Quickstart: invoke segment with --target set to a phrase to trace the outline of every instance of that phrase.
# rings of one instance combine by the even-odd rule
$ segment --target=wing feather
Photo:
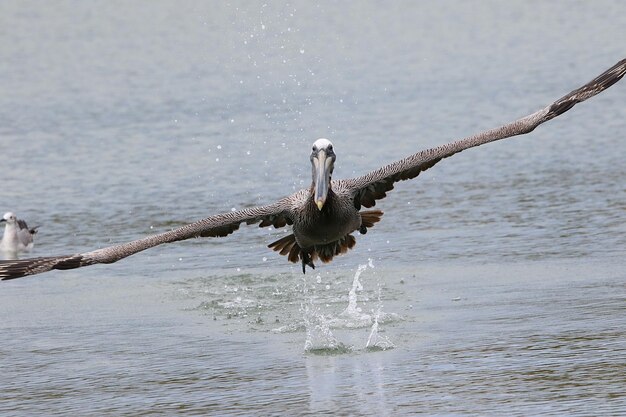
[[[27,223],[23,220],[17,218],[17,233],[19,241],[25,246],[28,247],[33,241],[33,235],[37,233],[38,226],[31,228],[28,227]]]
[[[88,252],[66,256],[62,256],[0,261],[0,279],[7,280],[37,274],[55,269],[72,269],[99,263],[112,263],[134,254],[158,245],[194,238],[205,237],[224,237],[239,229],[240,223],[252,224],[259,223],[260,227],[272,226],[278,228],[293,223],[294,211],[294,203],[297,203],[306,189],[291,196],[283,199],[271,205],[247,208],[237,211],[215,215],[164,233],[157,234],[133,241]]]
[[[588,83],[564,96],[548,106],[534,113],[499,127],[453,142],[437,147],[421,151],[403,159],[356,178],[338,181],[338,185],[342,188],[351,190],[354,196],[354,201],[357,208],[374,206],[377,200],[385,197],[387,192],[393,189],[395,182],[411,179],[416,177],[422,172],[430,168],[443,159],[451,156],[466,149],[502,139],[531,132],[539,125],[566,112],[575,105],[603,91],[621,79],[626,74],[626,59],[624,59]]]

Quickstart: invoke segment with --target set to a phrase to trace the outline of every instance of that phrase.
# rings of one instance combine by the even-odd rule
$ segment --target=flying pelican
[[[38,227],[30,228],[24,220],[17,219],[14,213],[8,212],[0,219],[0,223],[5,223],[5,228],[3,236],[0,242],[0,250],[5,253],[7,257],[15,258],[19,252],[29,251],[34,247],[33,237],[37,230]]]
[[[18,260],[0,261],[0,278],[7,280],[37,274],[55,269],[64,270],[102,263],[112,263],[136,253],[161,244],[199,237],[222,237],[230,234],[239,228],[242,223],[279,228],[288,225],[292,225],[292,233],[270,244],[270,248],[288,257],[289,261],[296,263],[300,260],[303,273],[307,266],[314,269],[314,260],[329,262],[334,256],[345,253],[355,245],[355,239],[352,233],[358,231],[363,234],[382,218],[382,210],[360,210],[372,207],[392,189],[395,182],[414,178],[443,159],[469,148],[506,138],[531,132],[538,126],[566,112],[576,104],[592,97],[619,81],[626,74],[625,58],[590,82],[559,99],[545,108],[507,124],[448,144],[421,151],[359,177],[341,180],[331,180],[336,156],[332,143],[326,139],[318,139],[313,144],[310,159],[312,166],[312,185],[270,205],[254,207],[212,216],[170,231],[145,237],[141,239],[96,250],[67,256],[46,257]]]

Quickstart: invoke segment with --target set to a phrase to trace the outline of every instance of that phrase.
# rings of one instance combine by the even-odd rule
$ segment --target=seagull
[[[626,59],[623,59],[591,81],[536,112],[498,127],[440,146],[420,151],[397,161],[355,178],[336,180],[332,179],[337,154],[331,141],[323,138],[314,141],[310,155],[312,177],[311,186],[268,205],[258,206],[212,216],[163,233],[151,235],[140,239],[95,250],[64,256],[55,256],[18,260],[0,261],[0,279],[8,280],[41,273],[55,269],[60,270],[72,269],[97,264],[109,264],[158,245],[194,238],[207,237],[224,237],[239,229],[241,224],[280,228],[290,224],[292,233],[267,246],[294,263],[301,262],[303,274],[307,267],[315,268],[314,262],[318,259],[325,263],[354,247],[356,240],[352,233],[357,231],[364,234],[382,219],[383,212],[377,209],[363,210],[375,206],[377,200],[383,199],[397,182],[414,178],[440,161],[464,150],[498,140],[531,132],[540,125],[566,112],[578,103],[586,100],[610,87],[626,74]]]
[[[5,253],[7,257],[15,258],[19,252],[30,251],[34,245],[33,237],[37,232],[38,226],[33,228],[29,228],[26,222],[17,218],[15,214],[11,212],[6,212],[0,221],[0,223],[5,223],[5,227],[3,236],[0,242],[0,250]]]

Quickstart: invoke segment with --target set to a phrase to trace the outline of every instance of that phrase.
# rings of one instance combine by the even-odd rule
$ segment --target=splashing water
[[[306,339],[304,347],[305,352],[324,354],[341,353],[350,350],[336,339],[331,330],[327,319],[320,311],[318,307],[314,305],[312,297],[308,297],[308,289],[305,277],[303,277],[303,294],[308,300],[306,303],[301,305],[301,310],[303,314],[303,319],[306,332]]]
[[[306,339],[304,349],[306,352],[324,354],[343,353],[351,350],[338,340],[337,340],[330,329],[329,322],[324,315],[320,312],[318,308],[313,305],[310,300],[303,308],[304,323],[306,330]]]
[[[308,295],[309,286],[303,276],[303,295],[306,302],[301,304],[301,310],[306,336],[304,350],[309,353],[322,354],[332,354],[345,353],[354,351],[353,347],[347,346],[337,339],[333,333],[332,329],[351,329],[371,327],[371,331],[365,347],[368,350],[385,350],[396,347],[388,338],[379,334],[379,323],[399,318],[396,314],[382,312],[381,285],[378,285],[378,305],[377,310],[365,314],[359,304],[358,293],[363,292],[363,286],[360,281],[361,274],[369,268],[374,268],[373,262],[369,258],[368,263],[359,265],[353,279],[351,288],[348,294],[348,304],[344,310],[336,316],[324,315],[320,310],[319,306],[314,303],[314,297]],[[283,327],[274,331],[288,331],[287,327]],[[318,276],[316,282],[321,284],[321,277]]]
[[[378,293],[378,306],[371,329],[371,331],[365,346],[367,350],[386,350],[395,348],[395,346],[388,337],[379,334],[379,324],[378,320],[382,313],[381,290],[379,284]]]
[[[372,259],[370,257],[367,264],[363,264],[359,265],[353,279],[352,287],[349,292],[348,297],[348,305],[342,313],[331,322],[334,327],[357,328],[369,326],[372,322],[372,316],[366,313],[363,313],[361,308],[357,304],[358,299],[357,292],[363,291],[363,287],[359,279],[362,273],[369,267],[374,268]]]

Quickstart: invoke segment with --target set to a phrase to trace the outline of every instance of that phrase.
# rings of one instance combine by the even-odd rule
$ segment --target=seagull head
[[[314,201],[319,210],[322,210],[327,198],[330,187],[331,178],[334,167],[336,156],[333,149],[333,145],[328,139],[320,138],[313,143],[310,159],[312,164],[313,176],[313,195]]]
[[[6,212],[0,221],[1,222],[5,222],[10,225],[15,224],[16,222],[16,216],[11,212]]]

